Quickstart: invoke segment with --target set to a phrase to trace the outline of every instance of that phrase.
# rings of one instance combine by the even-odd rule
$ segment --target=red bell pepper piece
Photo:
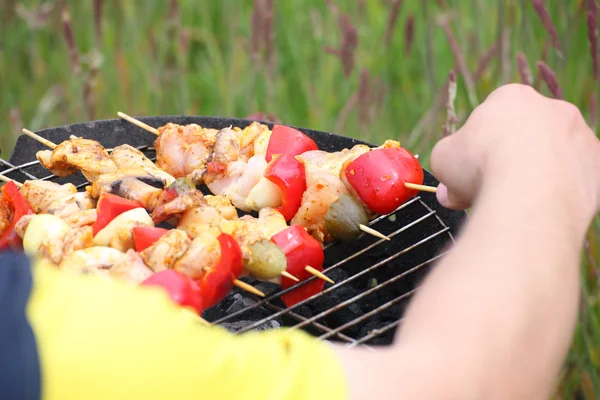
[[[306,190],[306,174],[304,165],[292,155],[284,154],[274,159],[267,167],[264,174],[266,178],[277,185],[282,190],[282,204],[276,210],[282,214],[287,221],[291,220],[297,212],[301,204],[303,195]]]
[[[405,188],[405,182],[422,184],[424,179],[424,172],[417,158],[404,148],[381,148],[370,151],[359,156],[347,166],[344,172],[349,183],[366,206],[378,214],[387,214],[392,212],[402,204],[418,194],[418,190]]]
[[[212,267],[208,267],[208,271],[203,276],[197,280],[203,300],[204,306],[208,308],[213,306],[223,299],[232,289],[234,284],[234,280],[239,277],[243,269],[243,258],[240,246],[236,240],[230,234],[221,233],[218,238],[220,245],[221,256],[218,264]]]
[[[165,234],[170,230],[158,227],[138,226],[133,228],[132,232],[136,251],[140,252],[149,247],[153,244]]]
[[[126,199],[116,195],[108,193],[104,193],[100,197],[97,203],[97,218],[93,225],[92,224],[93,235],[95,235],[119,215],[127,211],[137,208],[143,207],[139,202]]]
[[[314,276],[305,270],[308,265],[319,271],[323,271],[324,252],[320,243],[306,231],[304,227],[298,224],[295,224],[274,235],[271,240],[280,247],[286,256],[287,260],[287,267],[286,271],[298,278],[301,282]],[[282,299],[285,305],[289,307],[310,297],[322,291],[325,283],[322,279],[316,279],[297,288],[283,295]],[[283,276],[281,278],[281,285],[284,290],[297,284],[297,282]]]
[[[21,194],[18,188],[14,182],[10,181],[2,186],[2,201],[5,208],[11,211],[12,215],[12,220],[10,224],[0,236],[0,249],[5,249],[9,248],[15,250],[23,250],[23,245],[21,237],[14,230],[15,226],[20,219],[25,215],[33,213],[33,209],[25,198]]]
[[[274,124],[265,156],[267,162],[271,161],[273,155],[278,154],[285,154],[295,156],[311,150],[318,150],[318,147],[315,141],[300,131],[290,127]]]
[[[159,286],[166,290],[172,300],[177,304],[184,307],[189,307],[193,309],[200,315],[204,310],[203,300],[201,294],[200,289],[196,282],[185,274],[174,270],[164,270],[153,275],[139,284],[143,286]]]

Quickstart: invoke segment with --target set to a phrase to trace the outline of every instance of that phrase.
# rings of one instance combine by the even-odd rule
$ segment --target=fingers
[[[464,210],[471,207],[471,203],[467,202],[451,193],[449,193],[447,188],[445,185],[440,183],[437,190],[436,194],[438,202],[444,207],[449,209],[456,210]]]
[[[433,149],[431,156],[431,166],[434,176],[439,180],[441,184],[438,188],[437,195],[438,200],[442,206],[451,209],[464,209],[470,206],[478,191],[478,180],[476,174],[476,163],[473,162],[473,156],[470,152],[470,147],[465,137],[458,132],[450,136],[445,138],[439,142]]]

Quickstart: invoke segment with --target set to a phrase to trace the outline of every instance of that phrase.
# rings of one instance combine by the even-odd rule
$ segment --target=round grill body
[[[242,279],[263,291],[267,296],[262,299],[236,288],[221,302],[204,313],[203,318],[237,333],[283,327],[302,329],[320,339],[346,343],[350,346],[363,345],[384,345],[392,342],[394,333],[411,298],[423,278],[434,264],[449,251],[466,216],[465,212],[452,211],[441,207],[432,193],[422,192],[389,215],[379,216],[370,223],[371,227],[390,237],[390,242],[367,235],[355,243],[331,243],[325,247],[324,272],[334,280],[335,284],[326,283],[323,292],[288,309],[280,300],[281,286],[248,278]],[[142,150],[149,158],[154,159],[153,143],[156,136],[119,118],[80,123],[46,129],[36,133],[56,143],[68,139],[70,135],[96,140],[108,149],[126,143]],[[61,178],[54,176],[37,162],[35,153],[47,148],[27,136],[20,136],[8,162],[1,159],[3,174],[20,182],[29,179],[51,180],[58,183],[73,183],[82,191],[88,183],[80,173]],[[157,128],[169,122],[180,124],[196,123],[204,127],[220,129],[229,126],[245,127],[254,121],[239,119],[187,116],[158,116],[137,118],[147,124]],[[323,132],[296,127],[315,140],[320,150],[337,151],[359,144],[374,145],[354,139]],[[438,181],[426,170],[424,185],[436,186]]]

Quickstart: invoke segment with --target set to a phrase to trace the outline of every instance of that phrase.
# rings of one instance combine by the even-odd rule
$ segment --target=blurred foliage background
[[[7,158],[22,127],[32,130],[95,119],[115,118],[118,110],[133,115],[185,114],[256,118],[327,131],[378,143],[390,138],[402,141],[428,168],[429,152],[438,139],[454,130],[493,89],[507,82],[529,83],[546,95],[560,97],[577,104],[595,131],[597,123],[597,3],[592,0],[549,1],[537,0],[326,0],[258,0],[32,1],[0,0],[0,147]],[[591,229],[582,260],[583,293],[580,322],[555,395],[556,399],[600,399],[600,309],[598,285],[598,222]]]

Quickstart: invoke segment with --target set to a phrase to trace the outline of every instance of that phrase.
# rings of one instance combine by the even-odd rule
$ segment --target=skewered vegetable
[[[108,193],[101,195],[97,205],[97,217],[95,222],[92,227],[94,235],[95,235],[119,215],[127,211],[137,208],[142,208],[141,204],[137,202],[125,199],[119,196]]]
[[[250,274],[260,280],[265,280],[263,281],[279,279],[281,275],[287,268],[287,260],[285,255],[281,249],[274,243],[266,239],[262,239],[248,246],[252,258],[244,265]]]
[[[169,230],[163,228],[157,227],[137,226],[132,229],[132,232],[136,251],[140,252],[151,246],[153,244],[165,234],[169,232]]]
[[[302,200],[302,196],[306,188],[306,175],[304,165],[297,160],[293,155],[283,154],[270,163],[265,172],[265,177],[277,185],[281,189],[282,195],[281,206],[276,209],[283,215],[286,221],[290,221],[297,212],[300,207]]]
[[[125,251],[134,248],[132,229],[137,226],[154,226],[153,222],[150,216],[144,208],[135,208],[128,211],[123,212],[112,220],[94,236],[93,243],[98,246],[108,246]]]
[[[344,176],[360,198],[370,210],[380,214],[387,214],[392,212],[402,204],[418,194],[417,190],[406,188],[405,182],[423,184],[424,174],[419,162],[406,148],[379,148],[359,156],[347,166],[344,172]]]
[[[30,256],[34,256],[38,253],[40,246],[44,240],[55,237],[61,239],[72,228],[64,220],[57,216],[49,214],[37,214],[32,216],[23,237],[23,248],[25,253]]]
[[[335,202],[330,205],[325,218],[325,226],[327,231],[332,237],[341,241],[352,241],[361,237],[364,233],[360,228],[360,224],[367,225],[369,220],[363,207],[359,204],[348,194],[342,193]]]
[[[307,265],[321,272],[324,260],[324,252],[319,242],[306,232],[306,230],[301,225],[293,225],[273,236],[271,240],[280,247],[287,259],[287,267],[286,271],[296,277],[302,282],[314,276],[306,270]],[[311,282],[306,283],[295,289],[283,295],[282,299],[286,306],[289,307],[314,295],[322,291],[324,286],[324,281],[319,278]],[[294,286],[296,282],[284,276],[281,279],[281,286],[284,289]]]
[[[11,181],[2,186],[2,197],[0,200],[0,215],[2,231],[0,235],[0,250],[8,248],[15,250],[22,250],[23,246],[22,240],[15,230],[15,226],[24,215],[33,214],[33,210],[25,198],[21,194],[15,183]]]
[[[142,286],[156,286],[164,289],[173,302],[183,307],[189,307],[194,310],[197,314],[201,314],[204,310],[204,306],[200,289],[196,282],[183,273],[172,270],[164,270],[149,277],[140,284]]]
[[[243,269],[243,262],[242,253],[239,245],[235,239],[229,235],[222,233],[217,238],[220,245],[220,258],[218,264],[204,269],[205,273],[198,281],[199,288],[203,298],[204,306],[207,308],[214,306],[233,288],[234,282],[240,275]]]
[[[275,124],[273,127],[269,141],[265,157],[266,161],[270,162],[273,156],[277,154],[286,154],[294,156],[309,151],[318,149],[317,144],[309,137],[300,131],[290,127]]]

